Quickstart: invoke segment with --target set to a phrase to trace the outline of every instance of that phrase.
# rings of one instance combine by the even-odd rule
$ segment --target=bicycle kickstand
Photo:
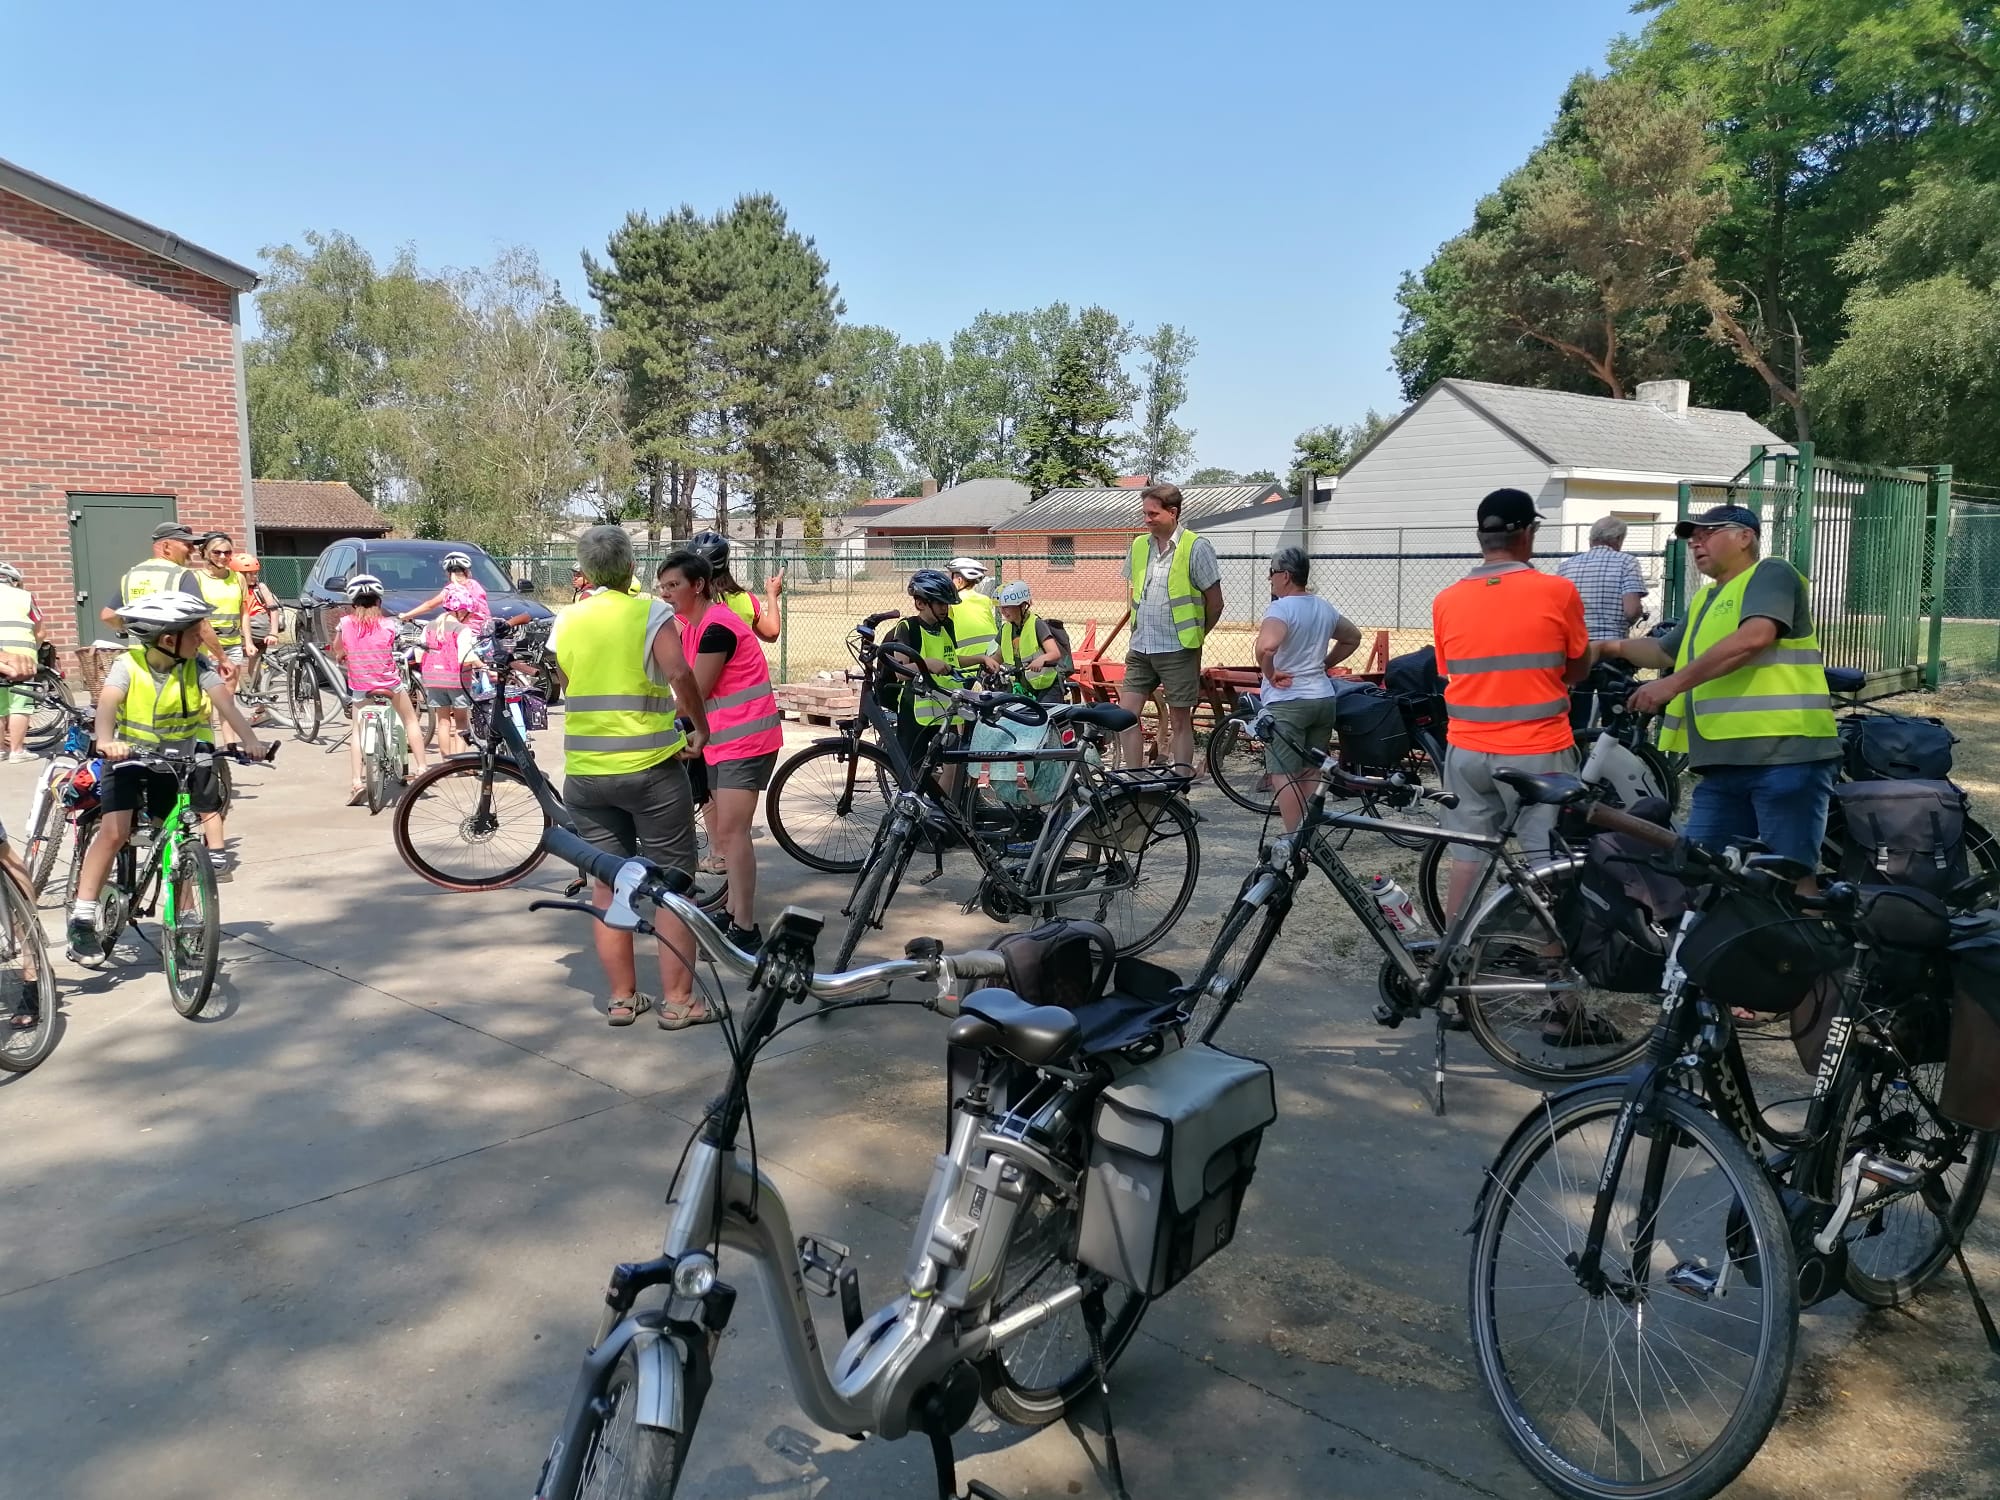
[[[1434,1059],[1434,1115],[1441,1118],[1446,1114],[1445,1087],[1448,1020],[1445,1007],[1444,997],[1440,996],[1436,1011],[1436,1025]]]

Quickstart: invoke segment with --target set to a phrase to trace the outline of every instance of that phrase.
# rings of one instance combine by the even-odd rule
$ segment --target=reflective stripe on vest
[[[557,637],[558,663],[567,678],[564,748],[568,774],[605,775],[642,771],[668,758],[685,745],[685,735],[674,722],[675,702],[670,690],[650,682],[646,669],[647,628],[652,608],[651,599],[608,589],[564,609]]]
[[[997,651],[999,644],[997,607],[992,599],[976,592],[967,592],[950,608],[959,659],[982,658]]]
[[[1002,617],[998,622],[1000,659],[1007,665],[1016,666],[1038,654],[1042,630],[1041,623],[1032,612],[1026,612],[1019,627],[1015,627]],[[1031,688],[1040,691],[1053,685],[1059,676],[1055,663],[1026,674],[1026,681]]]
[[[198,572],[196,578],[203,595],[214,609],[209,620],[215,631],[219,644],[226,648],[242,646],[245,597],[243,582],[240,576],[232,572],[226,578],[218,579],[205,572]]]
[[[123,575],[120,582],[121,603],[128,604],[157,592],[174,589],[181,576],[190,570],[183,564],[177,564],[163,558],[151,558],[136,565]]]
[[[933,674],[943,684],[947,676],[956,675],[958,660],[957,649],[953,636],[941,627],[929,627],[918,621],[920,655],[927,660],[938,660],[946,663],[947,675]],[[913,682],[910,687],[912,712],[918,725],[930,725],[942,722],[949,712],[949,700],[933,694],[922,682]]]
[[[156,687],[143,645],[126,651],[131,677],[116,717],[115,732],[117,739],[135,745],[175,744],[190,741],[213,742],[209,701],[200,685],[198,664],[192,660],[181,662],[168,674],[165,682],[176,690],[169,694]]]
[[[1538,725],[1561,721],[1561,738],[1569,740],[1565,645],[1559,636],[1551,648],[1552,621],[1544,610],[1523,606],[1510,589],[1532,591],[1540,587],[1542,576],[1523,563],[1482,563],[1440,594],[1433,611],[1439,631],[1438,667],[1448,678],[1445,692],[1450,722],[1462,725]],[[1466,748],[1491,749],[1470,732],[1456,740]]]
[[[1736,670],[1675,697],[1662,716],[1658,744],[1663,751],[1686,753],[1693,737],[1687,719],[1693,714],[1693,730],[1706,741],[1788,737],[1833,739],[1837,733],[1816,632],[1780,640]],[[1791,566],[1781,560],[1765,559],[1722,585],[1709,584],[1697,598],[1675,662],[1676,672],[1734,632],[1741,624],[1741,604],[1751,576],[1759,566]]]
[[[33,604],[32,597],[26,590],[10,585],[0,585],[0,650],[32,655],[37,651],[32,618]]]
[[[704,634],[711,625],[731,630],[736,644],[704,703],[709,733],[703,759],[712,764],[767,754],[783,747],[780,710],[772,691],[767,660],[748,624],[726,604],[712,607],[700,626]]]
[[[1193,585],[1191,577],[1191,556],[1197,534],[1183,528],[1179,531],[1168,571],[1168,600],[1171,619],[1182,649],[1199,649],[1206,635],[1205,613],[1201,592]],[[1131,588],[1131,606],[1136,623],[1148,583],[1153,540],[1150,532],[1142,532],[1134,538],[1130,549],[1128,566]]]

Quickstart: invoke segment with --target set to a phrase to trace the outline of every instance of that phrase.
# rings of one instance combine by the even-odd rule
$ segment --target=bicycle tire
[[[1256,973],[1289,912],[1294,897],[1289,881],[1279,872],[1261,866],[1250,874],[1195,977],[1186,985],[1184,993],[1192,998],[1184,1035],[1201,1043],[1211,1043]],[[1274,882],[1270,895],[1258,901],[1247,899],[1248,892],[1261,880],[1269,878]]]
[[[220,801],[219,813],[226,815],[233,803],[234,795],[232,762],[226,758],[218,757],[210,761],[215,781],[215,789]]]
[[[1137,955],[1157,943],[1173,926],[1187,907],[1200,874],[1200,843],[1193,816],[1179,794],[1115,792],[1077,818],[1045,866],[1037,895],[1037,918],[1082,917],[1097,921],[1111,931],[1119,957]],[[1150,926],[1140,927],[1145,918],[1127,918],[1115,906],[1130,909],[1132,894],[1146,878],[1142,873],[1153,852],[1178,838],[1186,852],[1184,870],[1171,900]],[[1093,888],[1100,868],[1108,872],[1107,889],[1095,904],[1073,894]],[[1138,855],[1130,886],[1123,886],[1122,867],[1133,852]],[[1125,847],[1137,835],[1145,839],[1136,852]],[[1168,823],[1174,826],[1169,834],[1160,831]]]
[[[1678,816],[1681,798],[1681,777],[1666,755],[1649,743],[1641,741],[1637,744],[1626,747],[1645,765],[1649,777],[1660,786],[1660,795],[1667,805],[1667,812],[1670,819]]]
[[[995,1414],[1013,1425],[1033,1428],[1055,1423],[1095,1389],[1096,1375],[1079,1304],[1051,1318],[981,1359],[977,1367],[986,1404]],[[1055,1198],[1048,1185],[1038,1180],[1019,1206],[1002,1257],[991,1314],[996,1319],[1022,1305],[1029,1305],[1089,1275],[1066,1254],[1075,1241],[1078,1209],[1075,1198]],[[1129,1345],[1149,1300],[1128,1287],[1113,1282],[1106,1292],[1106,1319],[1100,1342],[1107,1371]],[[1030,1363],[1039,1350],[1044,1359]]]
[[[36,751],[47,751],[62,741],[66,733],[74,701],[68,685],[59,672],[48,666],[41,666],[24,686],[32,690],[36,705],[30,714],[24,741],[26,748]]]
[[[884,790],[898,785],[888,756],[876,746],[864,741],[851,744],[823,744],[810,746],[788,759],[777,771],[765,798],[765,819],[775,839],[790,857],[810,868],[831,873],[853,873],[861,871],[889,805]],[[853,797],[844,813],[838,805],[846,790],[849,759],[855,760]],[[792,791],[791,812],[787,812],[786,792]]]
[[[1508,1443],[1531,1474],[1555,1493],[1579,1500],[1705,1500],[1723,1491],[1755,1456],[1779,1416],[1796,1347],[1799,1309],[1795,1252],[1775,1187],[1736,1136],[1695,1098],[1672,1088],[1660,1091],[1651,1133],[1635,1132],[1621,1173],[1607,1185],[1614,1197],[1603,1272],[1628,1290],[1590,1295],[1577,1283],[1566,1257],[1582,1245],[1626,1085],[1609,1083],[1545,1101],[1513,1136],[1490,1171],[1474,1228],[1467,1311],[1479,1376],[1498,1411]],[[1717,1434],[1669,1472],[1660,1434],[1642,1420],[1643,1436],[1617,1424],[1651,1387],[1679,1401],[1668,1442],[1698,1433],[1697,1401],[1716,1400],[1715,1381],[1737,1385],[1742,1397],[1716,1417]],[[1529,1378],[1528,1362],[1544,1339],[1553,1365],[1628,1381],[1612,1402],[1579,1392],[1553,1419],[1536,1417],[1527,1404],[1550,1374]],[[1678,1163],[1662,1155],[1657,1181],[1668,1189],[1650,1223],[1653,1254],[1678,1253],[1674,1284],[1649,1260],[1643,1282],[1633,1270],[1628,1227],[1639,1223],[1638,1194],[1655,1151],[1683,1153]],[[1686,1235],[1661,1226],[1679,1194],[1711,1188],[1730,1199],[1697,1209]],[[1714,1333],[1688,1328],[1702,1343],[1698,1359],[1674,1336],[1675,1323],[1712,1308]],[[1743,1379],[1736,1381],[1721,1369],[1734,1341],[1752,1343]],[[1592,1472],[1608,1446],[1615,1462],[1640,1465],[1633,1479]],[[1713,1285],[1706,1297],[1683,1291],[1712,1274],[1726,1276],[1723,1314]],[[1603,1356],[1579,1353],[1593,1328],[1609,1332]],[[1574,1337],[1567,1331],[1565,1297],[1580,1311]],[[1522,1336],[1511,1340],[1502,1324],[1511,1326],[1518,1295]],[[1720,1274],[1695,1253],[1712,1249],[1721,1262]],[[1516,1260],[1525,1267],[1518,1294],[1510,1289]],[[1648,1479],[1644,1468],[1654,1455],[1664,1471]],[[1645,1371],[1634,1392],[1628,1370]],[[1565,1137],[1576,1140],[1565,1170]],[[1704,1156],[1715,1171],[1696,1173]],[[1669,1361],[1686,1372],[1680,1384]],[[1507,1236],[1518,1216],[1520,1236]]]
[[[478,761],[456,760],[433,766],[416,776],[400,799],[393,820],[394,845],[407,867],[426,881],[449,890],[465,892],[497,890],[518,882],[540,865],[547,854],[540,842],[551,821],[517,766],[497,760],[490,769],[492,787],[508,786],[504,809],[498,794],[483,791],[489,771]],[[472,867],[455,867],[441,861],[455,843],[465,849],[491,849],[504,865],[485,860]],[[440,830],[435,851],[422,830],[432,823]],[[508,837],[504,830],[518,824],[531,838]]]
[[[31,1071],[51,1054],[61,1034],[60,991],[47,951],[45,937],[34,900],[10,878],[0,878],[0,912],[5,912],[6,940],[0,944],[0,1037],[0,1071],[19,1074]],[[39,1023],[32,1028],[15,1029],[11,1022],[27,983],[35,983]]]
[[[1567,947],[1560,930],[1552,929],[1513,887],[1505,887],[1486,917],[1465,933],[1460,949],[1469,956],[1465,971],[1469,982],[1490,984],[1517,977],[1535,985],[1554,978],[1579,985],[1563,997],[1569,1019],[1552,1039],[1547,1029],[1564,1018],[1551,1016],[1552,998],[1527,987],[1517,996],[1478,994],[1459,997],[1457,1003],[1474,1039],[1498,1064],[1531,1079],[1564,1084],[1605,1077],[1625,1070],[1642,1055],[1659,1016],[1656,994],[1627,995],[1589,987],[1563,957],[1547,954],[1548,947]],[[1567,888],[1578,879],[1574,868],[1562,868],[1544,878],[1545,898],[1559,921]],[[1618,1040],[1591,1045],[1582,1039],[1598,1021],[1612,1026]],[[1534,1037],[1533,1050],[1524,1050],[1526,1036]]]
[[[1227,717],[1210,733],[1205,751],[1206,765],[1214,784],[1234,803],[1257,815],[1267,817],[1276,811],[1275,793],[1258,784],[1268,778],[1263,743],[1251,737],[1245,724],[1239,718]]]
[[[1946,1269],[1952,1258],[1951,1240],[1918,1188],[1877,1199],[1866,1216],[1850,1219],[1842,1233],[1848,1249],[1843,1286],[1852,1297],[1870,1307],[1889,1308],[1905,1304]],[[1885,1110],[1883,1096],[1904,1072],[1891,1058],[1871,1051],[1876,1065],[1848,1069],[1835,1105],[1834,1148],[1820,1153],[1821,1174],[1814,1194],[1828,1202],[1839,1199],[1842,1164],[1859,1149],[1915,1166],[1926,1154],[1918,1132],[1931,1122],[1906,1087],[1894,1099],[1900,1107]],[[1961,1237],[1976,1216],[1990,1180],[2000,1136],[1954,1125],[1946,1138],[1950,1157],[1963,1157],[1963,1171],[1953,1183],[1950,1172],[1925,1175],[1946,1177],[1952,1235]],[[1913,1080],[1935,1102],[1942,1087],[1944,1064],[1931,1062],[1910,1069]],[[1889,1124],[1887,1114],[1905,1114],[1915,1117],[1906,1125]],[[1890,1258],[1898,1244],[1910,1246],[1897,1261]]]
[[[291,662],[287,678],[287,692],[293,733],[298,740],[305,743],[316,743],[323,723],[322,685],[309,655],[302,652]]]
[[[659,1428],[640,1426],[635,1418],[638,1377],[636,1358],[629,1346],[612,1367],[596,1404],[603,1413],[592,1422],[573,1500],[670,1500],[677,1488],[684,1458],[684,1435]]]
[[[387,785],[390,774],[386,757],[378,747],[369,747],[364,754],[364,778],[367,804],[371,817],[378,814],[387,801]]]
[[[51,776],[42,813],[23,850],[23,859],[34,895],[38,897],[44,893],[59,856],[67,826],[67,819],[61,797],[61,788],[67,783],[68,775]]]
[[[842,936],[833,967],[834,973],[846,970],[863,935],[870,927],[879,925],[913,854],[914,842],[913,833],[899,833],[892,827],[857,884],[846,909],[851,913],[848,925]]]
[[[175,1010],[190,1020],[202,1012],[210,996],[218,965],[220,936],[219,901],[213,870],[191,827],[183,835],[175,868],[167,875],[174,885],[174,915],[170,929],[163,920],[162,957]],[[193,921],[189,921],[188,901],[191,896],[197,909]]]

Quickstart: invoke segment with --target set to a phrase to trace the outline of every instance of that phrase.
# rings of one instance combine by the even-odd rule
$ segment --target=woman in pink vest
[[[753,952],[762,944],[755,911],[756,861],[750,830],[758,800],[771,778],[784,740],[764,652],[750,626],[725,604],[710,597],[710,564],[692,551],[672,553],[658,569],[659,592],[681,623],[682,641],[703,698],[710,736],[703,752],[710,792],[705,811],[712,852],[720,856],[728,873],[729,938],[737,946]]]

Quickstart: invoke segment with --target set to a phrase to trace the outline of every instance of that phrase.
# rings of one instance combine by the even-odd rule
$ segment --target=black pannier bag
[[[1950,948],[1955,982],[1945,1077],[1938,1102],[1942,1114],[1975,1130],[2000,1130],[2000,934],[1984,934],[1958,942]]]
[[[1858,714],[1843,719],[1838,726],[1846,773],[1851,781],[1892,780],[1947,780],[1953,767],[1952,747],[1957,740],[1939,719],[1886,714]]]
[[[1079,1223],[1078,1261],[1150,1297],[1166,1292],[1233,1238],[1244,1195],[1251,1181],[1263,1131],[1277,1116],[1272,1069],[1266,1064],[1201,1044],[1170,1052],[1140,1066],[1101,1093],[1095,1103],[1095,1128]]]
[[[1354,771],[1368,773],[1388,773],[1401,764],[1409,754],[1413,743],[1401,707],[1395,698],[1374,687],[1354,687],[1338,695],[1335,721],[1342,764]]]
[[[1437,667],[1434,647],[1426,646],[1418,650],[1390,659],[1386,665],[1384,683],[1389,694],[1401,698],[1441,697],[1444,691],[1444,680]]]
[[[1668,945],[1688,902],[1685,882],[1651,865],[1655,847],[1620,833],[1597,833],[1590,840],[1578,884],[1573,933],[1570,940],[1571,960],[1594,987],[1620,993],[1647,994],[1660,990]],[[1632,814],[1663,827],[1670,825],[1666,804],[1659,798],[1644,798],[1633,805]]]
[[[1769,1013],[1794,1010],[1821,976],[1830,974],[1847,962],[1852,948],[1826,922],[1797,914],[1775,894],[1734,893],[1702,915],[1683,940],[1678,957],[1690,980],[1713,999],[1745,1010]]]
[[[1838,784],[1833,792],[1841,821],[1839,875],[1858,884],[1907,884],[1943,896],[1968,876],[1965,830],[1969,798],[1952,783],[1940,780],[1895,780]]]

